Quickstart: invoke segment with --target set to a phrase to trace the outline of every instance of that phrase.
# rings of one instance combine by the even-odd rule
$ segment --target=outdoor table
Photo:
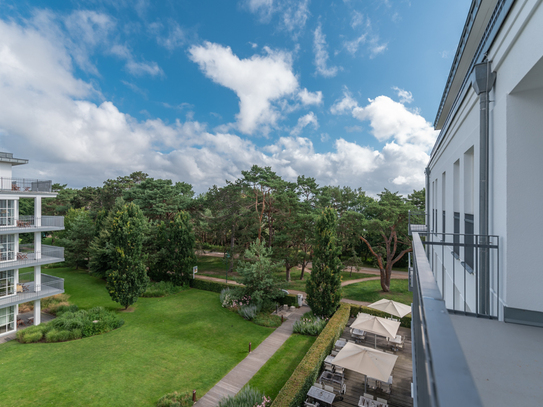
[[[342,387],[344,383],[344,378],[342,374],[329,372],[330,371],[323,371],[320,377],[319,378],[319,382],[325,381],[338,384]]]
[[[351,336],[356,340],[361,339],[364,337],[365,333],[364,331],[356,328],[354,328],[353,330],[352,328]]]
[[[388,405],[377,401],[372,398],[371,399],[363,396],[360,396],[360,398],[358,404],[359,407],[383,407]]]
[[[333,362],[335,358],[336,357],[332,355],[328,355],[325,359],[324,362],[326,363],[333,364]]]
[[[394,338],[388,338],[389,343],[392,345],[392,349],[395,351],[399,350],[398,349],[398,345],[401,345],[402,343],[402,339],[400,335],[398,335]]]
[[[338,339],[335,344],[335,347],[338,348],[342,348],[346,345],[347,341],[348,340],[342,339]]]
[[[316,400],[320,401],[331,406],[335,398],[335,394],[331,392],[324,390],[314,386],[312,386],[307,394],[307,396],[311,397]]]

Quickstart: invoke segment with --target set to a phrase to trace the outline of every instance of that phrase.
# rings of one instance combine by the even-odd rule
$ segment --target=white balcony
[[[20,252],[18,252],[16,258],[12,260],[6,260],[0,261],[0,271],[5,270],[16,269],[26,267],[56,263],[64,261],[64,248],[60,247],[44,245],[41,246],[41,251],[34,251],[34,246],[30,244],[31,245],[20,245],[19,248]]]
[[[27,233],[51,231],[60,230],[64,229],[64,216],[43,216],[39,218],[32,216],[19,216],[19,219],[12,218],[4,219],[5,225],[0,224],[0,235],[18,233]]]
[[[41,284],[36,284],[34,280],[34,273],[24,273],[19,276],[19,283],[17,289],[17,294],[3,297],[0,297],[0,308],[11,306],[22,303],[32,301],[62,293],[64,292],[64,279],[45,274],[41,274]]]
[[[32,195],[55,194],[52,190],[52,180],[24,179],[10,178],[0,177],[0,193],[5,193],[21,195]]]

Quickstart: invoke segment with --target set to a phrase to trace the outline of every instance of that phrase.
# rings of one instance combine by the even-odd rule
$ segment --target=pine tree
[[[341,276],[342,264],[338,256],[341,251],[337,244],[337,238],[336,234],[337,224],[337,216],[334,209],[327,207],[317,219],[316,226],[313,267],[309,278],[306,284],[307,301],[314,314],[323,317],[327,317],[334,313],[339,305],[341,298]]]
[[[139,207],[133,203],[123,205],[120,209],[113,212],[109,229],[109,241],[107,245],[110,257],[110,270],[108,270],[106,287],[112,299],[127,308],[134,303],[147,287],[149,280],[146,272],[145,259],[142,250],[144,236],[147,226],[147,221]]]

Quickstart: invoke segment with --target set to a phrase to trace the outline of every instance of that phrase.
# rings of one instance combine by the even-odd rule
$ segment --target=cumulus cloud
[[[332,77],[336,75],[339,69],[335,66],[327,67],[329,56],[327,49],[326,38],[322,31],[322,26],[320,22],[314,32],[314,49],[315,57],[316,73],[321,75],[325,77]]]
[[[293,135],[298,135],[302,132],[304,128],[311,124],[312,126],[315,130],[319,128],[318,120],[316,116],[313,112],[309,112],[309,113],[299,118],[295,127],[291,130],[290,134]]]
[[[240,59],[232,52],[231,48],[208,42],[201,45],[192,46],[189,50],[190,59],[198,64],[203,73],[215,82],[234,91],[239,98],[239,104],[240,110],[237,116],[239,130],[246,134],[253,134],[260,125],[266,128],[275,124],[281,115],[272,103],[282,98],[292,95],[298,88],[298,81],[292,70],[292,61],[289,53],[281,51],[275,51],[265,47],[266,55],[255,55],[247,59]]]
[[[403,104],[408,103],[412,103],[413,101],[413,96],[411,92],[409,91],[404,90],[397,87],[392,88],[396,91],[401,103]]]
[[[429,124],[401,104],[383,96],[377,97],[361,108],[354,100],[338,110],[349,112],[359,120],[369,122],[375,137],[386,143],[380,150],[354,143],[341,138],[334,140],[330,152],[317,152],[311,140],[294,133],[259,147],[250,140],[227,132],[210,132],[205,125],[190,119],[168,123],[156,118],[139,120],[123,112],[112,101],[102,100],[92,85],[75,77],[71,54],[65,43],[53,41],[34,26],[23,26],[0,20],[0,141],[1,149],[30,160],[30,165],[18,167],[15,173],[17,177],[52,179],[56,182],[67,183],[72,187],[101,184],[104,180],[137,171],[144,171],[155,177],[186,181],[192,184],[197,192],[202,192],[214,184],[223,185],[225,179],[234,180],[252,165],[269,166],[280,175],[293,182],[300,174],[315,177],[320,184],[345,185],[363,188],[373,195],[387,187],[407,194],[414,188],[422,188],[424,181],[423,169],[428,159],[427,149],[434,135]],[[270,67],[290,67],[285,58],[272,53],[240,61],[229,49],[218,47],[213,51],[237,68],[262,70]],[[248,91],[226,72],[220,73],[215,61],[207,53],[214,48],[204,45],[200,57],[207,73],[218,82],[226,82],[242,94]],[[275,85],[295,97],[300,88],[291,84],[295,77],[283,82],[274,73]],[[311,112],[297,120],[301,128],[319,125],[316,116]],[[266,105],[276,94],[266,93],[268,102],[254,102]],[[330,137],[323,132],[321,141]]]
[[[310,92],[306,89],[305,88],[299,92],[298,95],[299,98],[304,105],[318,105],[322,103],[323,96],[321,91],[314,92]]]
[[[185,45],[187,41],[187,34],[185,30],[179,26],[179,24],[174,20],[170,20],[165,28],[161,22],[156,22],[149,24],[148,31],[153,35],[155,35],[157,43],[170,51]],[[166,31],[166,33],[162,32]]]
[[[338,100],[334,103],[330,109],[331,114],[340,114],[351,113],[352,109],[358,106],[357,100],[355,100],[347,89],[344,89],[344,93],[343,98]]]

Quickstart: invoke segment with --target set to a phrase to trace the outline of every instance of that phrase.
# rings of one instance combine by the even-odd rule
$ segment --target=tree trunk
[[[288,282],[292,281],[290,279],[290,275],[291,265],[286,261],[285,260],[286,274],[286,281]]]
[[[230,249],[231,247],[230,254],[230,261],[229,272],[231,272],[233,271],[233,267],[234,249],[234,232],[235,224],[233,221],[232,225],[231,240]]]

